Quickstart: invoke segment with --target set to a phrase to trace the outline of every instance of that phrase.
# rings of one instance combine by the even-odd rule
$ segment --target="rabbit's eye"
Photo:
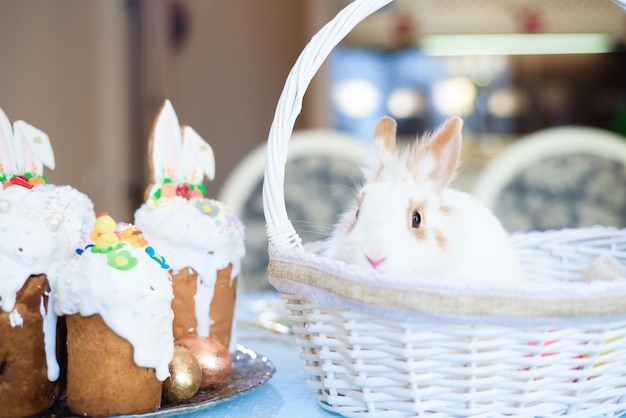
[[[417,228],[420,226],[421,222],[421,215],[418,213],[420,212],[414,211],[412,217],[412,226],[413,228]]]
[[[360,209],[357,209],[355,215],[355,219],[357,219],[358,221]]]

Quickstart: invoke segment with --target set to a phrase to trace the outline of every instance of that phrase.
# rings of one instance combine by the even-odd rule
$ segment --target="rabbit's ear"
[[[384,147],[390,151],[395,151],[396,147],[396,138],[397,124],[395,120],[389,117],[382,117],[379,121],[375,126],[373,136],[374,141],[383,141]]]
[[[395,176],[397,171],[393,168],[398,166],[397,162],[396,143],[396,131],[397,125],[394,119],[387,117],[382,117],[374,127],[372,148],[366,161],[362,169],[366,182],[381,181],[387,180]]]
[[[166,100],[160,110],[155,120],[149,142],[148,147],[149,153],[148,158],[148,162],[151,174],[151,179],[153,184],[163,184],[166,178],[176,182],[182,179],[182,173],[180,172],[182,139],[181,131],[178,119],[174,109],[170,101]]]
[[[445,121],[438,131],[434,133],[430,139],[420,144],[421,152],[421,160],[416,165],[427,169],[429,173],[426,173],[428,180],[433,182],[436,190],[441,191],[455,178],[459,164],[462,141],[462,130],[463,122],[461,118],[457,117],[453,117]]]
[[[186,182],[193,184],[202,184],[205,175],[212,181],[215,176],[215,159],[212,147],[205,141],[201,137],[194,129],[188,126],[182,127],[183,137],[182,165]]]
[[[33,126],[20,120],[13,123],[13,127],[15,143],[14,151],[16,159],[23,162],[23,166],[20,174],[30,173],[35,176],[42,176],[44,165],[54,171],[55,165],[55,159],[53,151],[48,135],[44,132]]]
[[[0,107],[0,176],[10,177],[12,174],[16,174],[15,160],[13,148],[14,148],[14,138],[11,124],[8,118],[2,109]]]

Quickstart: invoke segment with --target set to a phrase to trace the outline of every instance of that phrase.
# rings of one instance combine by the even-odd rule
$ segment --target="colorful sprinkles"
[[[145,250],[148,255],[154,260],[161,265],[161,267],[165,269],[169,269],[169,265],[166,262],[164,257],[156,253],[154,249],[151,246],[147,246]]]
[[[4,173],[0,173],[0,182],[4,189],[15,185],[24,187],[31,190],[35,186],[48,184],[46,176],[36,176],[31,173],[27,173],[24,175],[16,175],[9,177]]]
[[[164,269],[168,269],[169,265],[165,261],[164,257],[157,254],[153,248],[148,245],[148,241],[143,237],[141,232],[130,224],[116,223],[112,217],[107,213],[98,214],[92,230],[89,236],[95,243],[87,245],[84,249],[76,249],[76,253],[81,255],[89,249],[95,253],[107,254],[107,261],[110,266],[119,270],[130,270],[138,264],[139,260],[128,250],[123,247],[127,245],[134,248],[145,248],[146,253]]]
[[[175,184],[171,178],[165,178],[160,188],[158,188],[152,196],[152,199],[157,200],[164,198],[172,198],[176,196],[180,196],[187,199],[201,199],[205,197],[206,193],[206,187],[202,184],[181,183]]]

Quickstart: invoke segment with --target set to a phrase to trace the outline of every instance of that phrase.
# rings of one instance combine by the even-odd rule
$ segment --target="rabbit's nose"
[[[370,257],[366,255],[366,257],[371,266],[375,269],[383,262],[386,260],[386,257]]]

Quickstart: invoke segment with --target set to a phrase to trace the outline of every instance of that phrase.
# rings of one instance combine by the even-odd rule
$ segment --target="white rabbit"
[[[189,126],[181,126],[171,102],[167,99],[162,106],[156,118],[153,126],[148,149],[148,158],[151,175],[151,183],[147,190],[146,200],[152,197],[159,197],[163,191],[163,185],[168,184],[174,189],[181,185],[191,186],[192,190],[203,190],[202,184],[205,176],[213,181],[215,174],[215,160],[212,147],[206,142]],[[187,194],[182,197],[191,197],[191,194]],[[197,193],[192,197],[200,197]]]
[[[7,181],[16,176],[23,176],[30,179],[42,177],[44,165],[53,170],[55,166],[54,155],[48,134],[21,120],[14,122],[12,126],[5,113],[0,107],[0,190],[3,187],[1,183]]]
[[[363,170],[365,181],[353,206],[343,214],[329,240],[327,256],[395,275],[417,275],[428,278],[469,282],[520,283],[525,280],[522,268],[500,223],[490,211],[471,196],[447,187],[456,175],[460,155],[462,122],[460,118],[450,118],[434,134],[425,136],[402,150],[396,150],[396,124],[393,119],[386,117],[379,121],[374,130],[373,148]]]

